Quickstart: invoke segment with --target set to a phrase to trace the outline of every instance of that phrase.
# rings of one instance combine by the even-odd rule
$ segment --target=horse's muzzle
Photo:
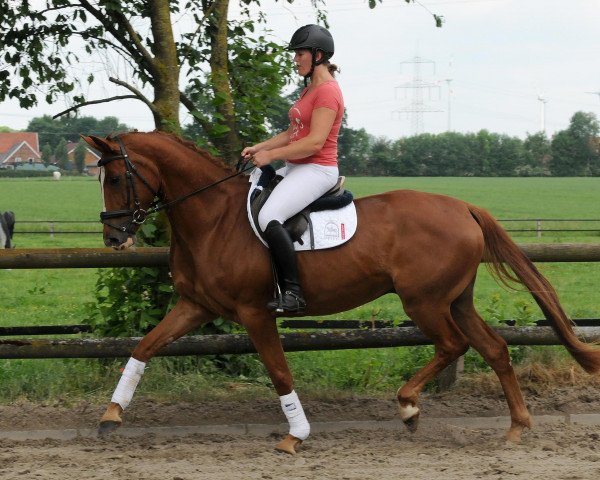
[[[110,247],[118,250],[122,250],[131,247],[135,242],[135,236],[133,234],[112,228],[105,228],[104,233],[104,244],[108,247]]]

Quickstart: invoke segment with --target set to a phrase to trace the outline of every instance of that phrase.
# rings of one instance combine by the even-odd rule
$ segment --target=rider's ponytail
[[[334,78],[336,73],[340,72],[340,70],[338,66],[329,62],[325,62],[326,65],[330,74],[331,74]]]

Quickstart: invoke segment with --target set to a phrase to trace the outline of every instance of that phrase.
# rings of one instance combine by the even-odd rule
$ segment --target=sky
[[[549,136],[568,127],[571,116],[577,111],[591,112],[600,118],[600,0],[423,0],[416,4],[408,4],[403,0],[385,0],[374,9],[369,9],[366,0],[328,0],[326,9],[336,48],[332,61],[342,69],[338,79],[344,95],[349,127],[363,128],[370,134],[394,139],[420,133],[441,133],[449,130],[466,133],[484,129],[521,138],[544,129]],[[310,0],[297,0],[291,5],[283,1],[262,0],[261,11],[267,15],[267,27],[276,41],[286,45],[294,31],[302,25],[317,21]],[[148,109],[141,102],[133,100],[86,107],[79,114],[100,117],[116,115],[121,122],[143,131],[154,129],[153,119]],[[31,118],[45,114],[53,115],[71,106],[63,102],[49,106],[43,103],[31,110],[21,110],[16,102],[2,102],[0,106],[0,125],[23,130]],[[86,92],[88,99],[127,94],[123,89],[107,82]],[[431,12],[444,17],[444,27],[436,28]],[[120,72],[118,64],[105,60],[112,74]],[[173,21],[177,29],[185,25],[186,19],[178,18]],[[230,14],[236,15],[237,2],[232,0]],[[182,114],[183,123],[191,122],[189,116]]]

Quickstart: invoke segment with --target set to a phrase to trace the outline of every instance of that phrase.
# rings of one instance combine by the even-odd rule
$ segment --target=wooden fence
[[[36,269],[59,268],[84,268],[143,267],[168,266],[168,247],[142,247],[122,251],[118,251],[108,248],[77,248],[55,249],[16,249],[0,250],[0,269]],[[532,243],[519,245],[525,254],[534,262],[600,262],[600,244],[565,243],[557,244]]]
[[[510,219],[498,219],[508,233],[533,234],[539,238],[545,233],[584,233],[591,234],[600,233],[600,219],[532,218]],[[93,234],[100,235],[101,231],[98,220],[20,220],[17,224],[15,234],[44,234],[52,237],[56,234]]]
[[[432,343],[415,327],[399,327],[368,330],[353,330],[322,332],[297,332],[281,333],[280,338],[286,352],[395,347],[426,345]],[[118,338],[48,339],[18,339],[0,340],[0,359],[45,358],[104,358],[127,357],[141,338],[135,337]],[[159,356],[206,355],[227,354],[244,354],[256,352],[248,336],[243,334],[223,334],[216,335],[186,336],[172,343],[159,352]],[[551,327],[498,327],[494,329],[511,345],[556,345],[560,344]],[[579,327],[575,329],[578,336],[588,342],[600,341],[600,327]]]
[[[168,248],[140,248],[124,251],[108,249],[46,249],[0,250],[0,269],[81,268],[168,266]],[[327,332],[293,332],[280,334],[285,351],[296,351],[394,347],[430,344],[428,340],[419,330],[412,326],[375,329],[368,330],[361,329]],[[12,339],[0,340],[0,358],[80,358],[127,357],[139,338],[65,339]],[[165,348],[160,354],[169,356],[180,355],[202,355],[248,353],[255,351],[247,335],[207,335],[184,337]],[[535,262],[600,262],[600,245],[582,244],[522,244],[521,249]],[[550,326],[532,327],[497,327],[497,332],[511,345],[549,345],[560,344]],[[600,341],[600,326],[576,327],[576,332],[587,341]]]

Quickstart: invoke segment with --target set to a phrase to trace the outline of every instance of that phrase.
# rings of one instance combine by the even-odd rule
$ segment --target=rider
[[[338,178],[337,151],[337,141],[344,111],[344,102],[340,88],[334,77],[338,67],[328,62],[334,52],[334,43],[330,32],[321,26],[310,24],[299,28],[294,34],[287,49],[295,51],[294,62],[298,73],[304,77],[305,88],[289,111],[290,126],[287,130],[263,142],[246,148],[241,152],[244,158],[253,160],[254,166],[263,167],[278,159],[285,160],[284,177],[272,193],[259,213],[258,222],[270,249],[282,282],[283,292],[281,304],[275,300],[267,305],[270,310],[281,308],[287,313],[302,313],[306,306],[299,280],[297,262],[293,243],[283,223],[335,186]]]

